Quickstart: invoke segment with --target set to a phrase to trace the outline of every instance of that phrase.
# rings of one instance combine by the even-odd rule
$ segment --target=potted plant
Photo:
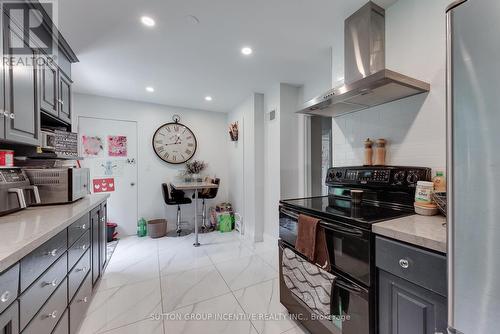
[[[190,177],[192,181],[196,182],[200,182],[202,181],[201,172],[206,169],[207,165],[208,164],[203,161],[193,160],[194,161],[186,162],[186,169],[184,173],[185,175]]]

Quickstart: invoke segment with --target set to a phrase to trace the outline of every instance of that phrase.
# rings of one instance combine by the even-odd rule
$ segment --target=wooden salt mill
[[[372,161],[373,149],[372,150],[373,141],[372,141],[368,138],[367,138],[364,143],[365,150],[364,155],[364,166],[370,166],[372,165]]]
[[[386,140],[384,139],[377,139],[375,142],[375,158],[374,165],[379,166],[383,166],[385,165],[386,151]]]

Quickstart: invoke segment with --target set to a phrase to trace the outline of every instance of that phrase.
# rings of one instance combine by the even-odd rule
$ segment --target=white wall
[[[264,235],[274,240],[278,236],[279,226],[278,222],[279,216],[278,212],[279,200],[305,196],[305,140],[305,117],[295,113],[302,102],[303,94],[302,88],[292,85],[281,83],[271,87],[265,95],[265,127],[264,162],[265,170]],[[269,114],[273,110],[277,111],[275,120],[269,120]]]
[[[363,141],[367,138],[386,138],[388,142],[387,164],[400,165],[415,165],[443,169],[445,165],[445,54],[446,50],[445,39],[445,9],[451,0],[400,0],[386,10],[386,63],[388,68],[430,83],[432,91],[427,95],[421,95],[333,119],[334,149],[334,166],[359,165],[363,160]],[[337,37],[334,47],[333,64],[332,81],[338,85],[338,79],[343,77],[343,30],[336,32]]]
[[[238,121],[240,130],[239,138],[239,142],[231,142],[228,138],[229,144],[230,171],[229,174],[231,185],[229,192],[229,199],[233,205],[236,212],[240,213],[243,218],[245,229],[245,237],[253,241],[262,241],[264,226],[263,222],[264,216],[264,107],[264,94],[254,93],[244,101],[227,115],[227,123]]]
[[[228,200],[229,183],[229,155],[227,151],[227,139],[226,114],[153,104],[88,95],[75,94],[73,103],[74,113],[73,125],[77,128],[78,116],[84,116],[122,120],[136,121],[138,125],[138,156],[137,160],[138,172],[138,215],[147,219],[165,217],[174,223],[176,215],[176,207],[166,207],[163,201],[161,189],[161,183],[172,180],[184,166],[167,164],[156,156],[151,145],[152,136],[157,128],[163,124],[171,121],[174,114],[180,115],[182,123],[186,124],[193,131],[197,138],[198,146],[194,159],[207,161],[208,165],[207,174],[215,175],[221,179],[221,184],[217,198],[209,203],[213,204]],[[193,205],[182,206],[183,220],[192,220],[194,216],[194,209]],[[174,225],[170,224],[169,229]]]

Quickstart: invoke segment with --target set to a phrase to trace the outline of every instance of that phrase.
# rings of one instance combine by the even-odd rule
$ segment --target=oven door
[[[327,245],[330,262],[331,267],[341,271],[345,273],[354,279],[359,281],[368,286],[371,286],[371,253],[370,240],[371,236],[370,232],[358,228],[322,221],[320,226],[324,227],[319,231],[325,234],[325,238]]]
[[[298,220],[299,212],[292,209],[286,208],[280,205],[279,212],[279,238],[294,247],[296,242],[297,236]]]
[[[373,313],[370,309],[370,291],[340,275],[332,275],[313,265],[292,248],[280,241],[279,245],[280,277],[280,301],[290,313],[292,318],[300,322],[313,334],[331,333],[336,334],[374,334],[374,325]],[[311,270],[311,266],[316,267]]]
[[[331,267],[336,270],[342,272],[368,286],[371,286],[371,252],[370,241],[371,235],[369,231],[363,230],[356,227],[341,224],[330,221],[322,220],[320,224],[322,228],[318,230],[318,233],[325,233],[325,239],[327,244]],[[299,212],[289,208],[281,206],[279,214],[279,238],[294,248],[297,237],[298,221]]]

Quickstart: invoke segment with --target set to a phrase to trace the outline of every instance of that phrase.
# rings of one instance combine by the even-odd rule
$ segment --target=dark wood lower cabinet
[[[378,270],[378,334],[426,334],[447,333],[447,315],[446,280],[446,258],[441,254],[436,253],[393,240],[376,237],[376,263]]]
[[[19,334],[19,318],[18,303],[16,300],[9,308],[0,315],[0,333],[5,334],[3,333],[10,334]]]
[[[91,258],[92,270],[92,283],[95,284],[100,276],[100,267],[99,262],[100,258],[99,249],[99,226],[100,222],[99,213],[99,209],[95,209],[95,210],[91,212],[91,254],[92,260]]]
[[[447,323],[447,305],[446,298],[384,271],[379,271],[379,334],[425,334],[446,333]]]
[[[77,334],[92,297],[93,287],[103,273],[106,262],[106,239],[105,235],[106,205],[104,201],[88,213],[26,256],[19,262],[0,274],[0,323],[0,334]]]

